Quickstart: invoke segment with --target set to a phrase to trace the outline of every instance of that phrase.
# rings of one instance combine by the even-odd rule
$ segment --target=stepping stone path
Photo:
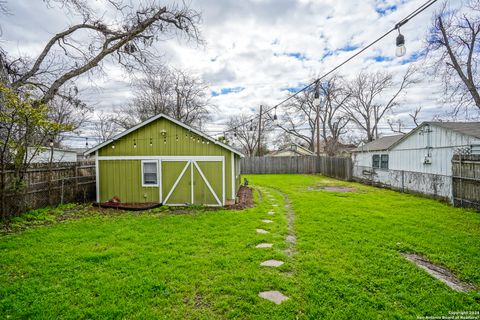
[[[260,234],[265,234],[269,233],[269,231],[262,229],[256,229],[256,232]]]
[[[267,214],[272,215],[274,215],[274,211],[271,211],[267,212]]]
[[[267,260],[263,262],[260,264],[261,266],[270,267],[278,267],[284,264],[284,262],[271,259],[273,260]]]
[[[260,292],[259,294],[259,297],[263,298],[272,302],[273,302],[278,305],[289,298],[278,291],[268,291],[264,292]]]
[[[257,245],[256,248],[271,248],[273,245],[269,243],[261,243]]]
[[[273,223],[273,221],[268,219],[263,219],[262,222],[267,223]]]
[[[286,241],[289,242],[293,243],[296,242],[296,237],[292,235],[288,235],[286,238]]]

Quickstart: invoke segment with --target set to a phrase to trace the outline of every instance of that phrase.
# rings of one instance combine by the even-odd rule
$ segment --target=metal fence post
[[[60,204],[62,204],[63,206],[64,198],[64,177],[62,177],[61,180],[61,199]]]

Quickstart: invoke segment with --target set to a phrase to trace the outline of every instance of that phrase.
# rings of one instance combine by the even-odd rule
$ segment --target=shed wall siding
[[[160,118],[124,136],[99,150],[97,154],[101,157],[150,156],[217,156],[224,157],[225,175],[225,199],[231,199],[232,193],[232,181],[236,181],[235,172],[232,177],[232,155],[236,156],[232,152],[210,141],[207,145],[207,140],[164,118]],[[99,160],[100,182],[100,201],[106,201],[113,195],[118,195],[123,202],[159,202],[159,192],[158,187],[141,188],[141,160]],[[215,186],[222,183],[223,175],[219,173],[213,177]],[[162,130],[165,130],[166,134],[162,136]],[[219,198],[222,200],[222,193]]]

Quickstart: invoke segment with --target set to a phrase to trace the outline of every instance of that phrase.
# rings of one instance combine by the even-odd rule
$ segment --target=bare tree
[[[71,98],[66,99],[55,97],[49,104],[47,116],[49,120],[59,124],[62,124],[64,128],[68,128],[67,132],[75,131],[81,128],[89,118],[89,114],[92,112],[92,108],[87,105],[79,99],[69,97]],[[64,132],[58,131],[55,136],[51,137],[58,145],[64,139],[60,134]]]
[[[63,96],[69,93],[65,86],[72,86],[72,81],[82,75],[91,75],[95,72],[102,71],[102,66],[106,58],[111,62],[119,64],[129,71],[143,68],[148,62],[152,63],[158,56],[155,51],[154,43],[176,36],[182,36],[201,43],[198,30],[200,15],[186,6],[180,7],[173,5],[168,7],[159,5],[153,0],[139,1],[137,5],[123,5],[121,0],[103,0],[109,7],[110,11],[101,17],[97,17],[95,12],[89,8],[86,1],[76,0],[46,1],[50,3],[60,3],[76,13],[83,21],[75,24],[56,34],[50,39],[37,57],[21,57],[7,62],[6,67],[12,86],[15,90],[20,91],[27,87],[36,89],[38,103],[48,103],[57,95]]]
[[[243,152],[248,156],[253,156],[257,154],[258,148],[258,138],[259,126],[258,117],[253,120],[249,121],[249,116],[244,114],[237,116],[231,116],[227,124],[227,129],[233,143],[238,143],[241,147]],[[268,131],[272,129],[273,120],[267,116],[262,119],[261,133],[260,138],[265,137]],[[264,146],[262,140],[261,145],[261,150],[260,154],[264,154],[266,151],[266,147]]]
[[[115,123],[110,115],[101,112],[97,117],[97,119],[94,123],[94,132],[96,137],[98,137],[100,143],[104,142],[108,140],[114,136],[120,130],[119,126]]]
[[[457,99],[458,103],[454,108],[453,112],[458,113],[462,106],[468,107],[474,105],[480,109],[480,95],[478,91],[479,86],[477,70],[478,66],[480,50],[479,51],[478,37],[480,33],[480,0],[467,1],[467,4],[458,10],[453,10],[445,3],[440,11],[435,14],[433,20],[433,25],[427,37],[426,43],[428,55],[433,59],[434,72],[442,77],[447,97],[454,100]]]
[[[380,121],[398,105],[398,98],[400,94],[411,85],[415,83],[413,67],[409,67],[398,85],[394,82],[392,74],[384,72],[374,72],[376,73],[361,72],[355,79],[351,81],[348,88],[351,98],[348,103],[344,108],[345,111],[353,123],[365,133],[367,141],[372,141],[378,138],[378,132]],[[390,94],[389,98],[385,97]]]
[[[345,87],[345,83],[341,77],[333,77],[318,84],[318,88],[323,101],[320,107],[314,97],[314,88],[305,91],[293,98],[291,102],[287,106],[286,112],[282,115],[281,120],[277,125],[280,128],[297,139],[302,144],[306,144],[311,151],[315,151],[316,140],[315,135],[317,128],[316,118],[318,113],[320,126],[319,127],[321,139],[326,152],[333,155],[341,137],[345,132],[346,126],[350,120],[348,116],[344,113],[344,109],[347,103],[350,99],[350,94]]]
[[[350,93],[346,88],[346,84],[344,80],[337,76],[335,76],[319,84],[320,93],[323,97],[322,107],[320,110],[320,123],[325,152],[331,156],[336,154],[339,146],[341,137],[345,134],[347,130],[346,127],[351,119],[345,114],[344,109],[351,97]]]
[[[145,72],[142,78],[136,80],[133,85],[135,97],[130,104],[122,108],[120,113],[116,120],[117,123],[124,128],[128,128],[136,124],[160,113],[163,113],[187,124],[199,128],[209,117],[209,109],[208,86],[200,78],[189,75],[184,71],[162,67]]]

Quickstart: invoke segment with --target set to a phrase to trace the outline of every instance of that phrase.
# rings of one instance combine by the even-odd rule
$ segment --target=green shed
[[[96,202],[105,202],[117,196],[123,203],[159,203],[172,206],[198,205],[221,206],[234,203],[240,183],[240,158],[242,154],[233,148],[210,137],[204,133],[166,115],[159,114],[123,132],[87,151],[84,155],[95,154],[96,168]]]

